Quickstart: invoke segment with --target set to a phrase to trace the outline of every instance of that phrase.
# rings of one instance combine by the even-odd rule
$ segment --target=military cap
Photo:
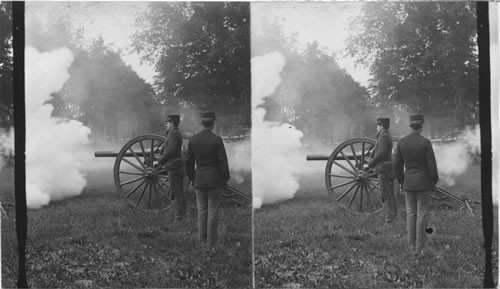
[[[388,118],[377,118],[376,126],[377,125],[381,125],[385,127],[389,127],[390,123],[390,119]]]
[[[176,123],[180,122],[180,115],[168,115],[165,121],[166,122],[178,122]]]
[[[215,112],[202,112],[201,114],[200,112],[200,117],[202,121],[212,121],[216,119],[216,117]]]
[[[421,114],[417,114],[413,115],[410,115],[410,125],[417,124],[423,124],[424,122],[424,116]]]

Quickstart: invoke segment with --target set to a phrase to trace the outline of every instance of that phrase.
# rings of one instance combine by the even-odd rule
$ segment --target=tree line
[[[41,51],[47,51],[63,46],[69,47],[76,57],[70,69],[71,78],[60,92],[53,94],[54,115],[77,119],[90,127],[96,136],[128,137],[139,134],[160,131],[164,112],[213,110],[223,117],[227,132],[236,127],[250,127],[250,57],[280,50],[288,62],[282,72],[283,82],[272,96],[266,99],[267,119],[292,122],[311,139],[344,139],[372,134],[371,124],[377,115],[396,115],[397,111],[420,112],[429,117],[433,135],[442,134],[452,126],[458,128],[478,122],[478,67],[476,14],[474,4],[469,2],[391,2],[365,3],[360,16],[351,23],[351,35],[344,55],[329,54],[316,43],[309,43],[304,51],[293,50],[295,37],[285,37],[279,26],[270,25],[265,34],[250,38],[250,3],[237,2],[151,2],[144,14],[137,19],[138,32],[134,35],[132,49],[155,67],[156,77],[151,85],[141,78],[122,60],[122,51],[114,51],[101,39],[94,39],[90,44],[84,44],[83,31],[63,17],[53,17],[45,27],[39,19],[31,18],[26,21],[27,44],[35,46]],[[4,127],[12,125],[12,29],[11,2],[0,2],[0,125]],[[372,78],[368,87],[362,86],[337,64],[337,58],[347,56],[354,57],[359,64],[369,68]],[[333,35],[336,31],[324,31]]]

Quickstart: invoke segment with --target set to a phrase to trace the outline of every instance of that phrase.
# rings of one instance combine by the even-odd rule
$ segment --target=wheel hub
[[[368,183],[369,181],[368,173],[364,170],[358,170],[356,173],[356,181],[362,183]]]
[[[148,167],[145,172],[145,177],[150,180],[154,179],[156,176],[156,170],[154,168]]]

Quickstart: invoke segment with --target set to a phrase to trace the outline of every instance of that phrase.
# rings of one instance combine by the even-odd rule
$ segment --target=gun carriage
[[[330,155],[325,154],[317,155],[307,155],[306,159],[309,161],[327,161],[324,177],[327,191],[343,207],[352,212],[366,215],[378,212],[384,207],[384,199],[383,201],[377,174],[374,170],[364,170],[365,166],[373,156],[376,142],[374,139],[366,138],[355,138],[346,141],[337,146]],[[469,200],[462,199],[441,188],[436,188],[430,198],[440,201],[450,198],[464,204],[472,214],[472,210]],[[393,138],[393,154],[399,140],[398,138]],[[399,194],[400,187],[396,180],[394,188],[396,194]]]
[[[118,152],[114,151],[98,151],[94,153],[94,157],[114,157],[115,161],[113,170],[114,182],[116,190],[119,194],[125,197],[130,204],[140,209],[154,211],[166,210],[173,206],[173,197],[168,178],[167,171],[162,166],[153,165],[160,157],[163,153],[165,148],[165,137],[160,135],[151,134],[136,137],[127,142]],[[229,185],[225,185],[224,197],[241,205],[251,205],[251,196]],[[189,187],[189,181],[185,177],[184,184],[185,192]]]

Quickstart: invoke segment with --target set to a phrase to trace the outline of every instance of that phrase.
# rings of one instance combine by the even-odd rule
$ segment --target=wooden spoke
[[[333,161],[334,165],[335,164],[346,171],[353,175],[355,175],[355,172],[350,170],[336,161]]]
[[[155,170],[148,171],[148,178],[146,178],[146,169],[151,166],[165,142],[165,137],[160,135],[144,135],[134,138],[126,143],[117,156],[114,167],[114,180],[117,191],[121,194],[126,197],[127,201],[138,209],[159,211],[171,208],[173,204],[167,194],[170,190],[168,183],[168,175],[162,175],[165,171],[162,167]],[[125,165],[129,169],[124,169]]]
[[[360,168],[364,168],[363,167],[365,163],[365,142],[362,142],[361,158],[361,164]]]
[[[142,176],[131,180],[130,180],[120,183],[121,187],[122,186],[133,183],[134,182],[136,182],[140,180],[142,180],[145,178]]]
[[[150,184],[149,182],[146,182],[146,186],[143,189],[136,203],[138,205],[139,205],[146,191]]]
[[[143,145],[142,141],[139,141],[139,144],[141,149],[142,155],[144,158],[145,159],[147,159],[147,155]],[[153,163],[148,164],[151,166],[152,164]]]
[[[142,177],[143,173],[130,172],[126,171],[120,171],[122,170],[118,171],[120,174],[135,175],[141,175]]]
[[[368,191],[368,193],[374,197],[378,202],[378,203],[382,204],[381,198],[380,200],[379,198],[375,193],[374,191],[376,187],[374,185],[373,187],[369,185],[367,185],[371,188]]]
[[[348,163],[354,172],[355,171],[357,170],[355,166],[353,165],[349,159],[344,153],[345,152],[341,151],[340,152],[342,156]]]
[[[375,198],[375,194],[371,186],[378,186],[375,184],[368,185],[367,183],[374,183],[377,179],[373,178],[378,174],[370,171],[366,175],[360,171],[372,152],[375,146],[375,140],[367,138],[355,138],[342,143],[333,151],[328,159],[327,165],[325,171],[325,179],[327,190],[330,194],[334,195],[339,205],[355,213],[366,214],[374,213],[381,210],[383,207]],[[337,167],[343,170],[339,174]]]
[[[350,146],[353,157],[355,160],[356,167],[359,167],[358,159],[356,154],[355,151],[353,144],[350,144]]]
[[[345,178],[353,179],[351,178],[353,178],[352,174],[351,176],[342,175],[330,174],[330,177]]]
[[[351,206],[359,190],[360,186],[357,186],[357,187],[352,197],[351,196],[351,200],[349,202],[348,208],[351,208]]]
[[[151,146],[150,150],[151,148],[150,154],[150,158],[151,160],[155,160],[154,157],[154,139],[152,139],[151,142]]]
[[[152,188],[154,183],[152,182],[150,186],[149,187],[148,202],[148,209],[151,209],[152,195]]]
[[[140,171],[144,171],[143,168],[139,167],[138,166],[127,159],[125,158],[123,158],[123,161],[127,163],[135,168]]]
[[[337,197],[337,201],[339,201],[343,199],[356,185],[357,184],[353,184],[350,188],[345,191],[344,192],[338,199]]]
[[[145,183],[145,182],[144,178],[143,181],[131,190],[131,191],[124,197],[128,199],[136,190],[137,192],[137,189]]]
[[[355,178],[354,180],[349,181],[338,185],[332,187],[332,189],[336,189],[343,186],[356,182]]]
[[[145,171],[146,167],[142,160],[141,161],[135,152],[132,148],[131,146],[129,149],[132,154],[135,158],[139,164],[141,164],[142,167]]]
[[[362,212],[363,210],[362,206],[363,200],[363,192],[365,188],[365,184],[362,184],[361,187],[359,202],[359,211]]]

